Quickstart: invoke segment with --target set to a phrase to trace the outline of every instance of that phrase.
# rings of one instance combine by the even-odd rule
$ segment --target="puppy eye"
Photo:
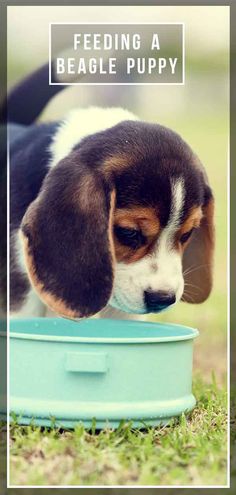
[[[143,235],[141,231],[137,229],[133,229],[117,226],[114,227],[114,232],[118,240],[121,244],[125,245],[134,249],[138,248],[146,243],[146,239]]]
[[[190,237],[194,229],[193,227],[192,229],[185,233],[180,237],[180,240],[181,244],[184,244]]]

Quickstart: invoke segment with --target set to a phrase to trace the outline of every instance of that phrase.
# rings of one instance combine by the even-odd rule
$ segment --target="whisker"
[[[188,297],[190,300],[190,301],[194,303],[194,301],[192,297],[189,293],[185,292],[183,295],[182,300],[183,302],[187,302],[185,298],[184,300],[184,296]]]
[[[195,265],[193,265],[185,270],[184,269],[183,275],[188,275],[201,268],[211,266],[208,264],[203,264],[196,267]]]
[[[190,271],[192,271],[190,270],[196,267],[196,265],[192,265],[189,267],[185,270],[184,269],[183,275],[189,272]]]
[[[200,287],[193,284],[186,283],[185,282],[184,287],[192,287],[200,291],[201,292],[203,292],[203,289]]]

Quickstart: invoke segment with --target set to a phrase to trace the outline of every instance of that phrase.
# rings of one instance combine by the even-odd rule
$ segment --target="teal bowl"
[[[57,426],[72,428],[81,421],[88,427],[96,420],[96,428],[102,428],[108,424],[115,429],[121,420],[132,420],[135,427],[142,427],[148,425],[167,424],[172,418],[192,409],[196,403],[192,391],[192,368],[193,340],[198,334],[198,330],[179,325],[118,320],[89,319],[78,322],[47,318],[36,318],[24,320],[12,320],[10,332],[10,411],[18,416],[20,424],[28,424],[33,420],[36,425],[47,426],[53,423]]]

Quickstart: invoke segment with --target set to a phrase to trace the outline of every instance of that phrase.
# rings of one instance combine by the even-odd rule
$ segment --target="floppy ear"
[[[184,290],[183,299],[184,301],[192,303],[202,303],[207,299],[211,291],[212,287],[213,258],[214,250],[214,226],[213,222],[214,212],[214,200],[209,187],[207,185],[208,193],[207,191],[208,197],[206,204],[202,207],[203,215],[200,226],[192,235],[190,242],[187,246],[183,256],[183,270],[186,294]]]
[[[112,237],[112,216],[115,198],[115,192],[112,188],[97,171],[91,170],[85,165],[79,162],[78,150],[73,152],[48,173],[38,197],[29,207],[23,219],[21,228],[25,260],[29,277],[33,286],[45,304],[61,316],[69,318],[78,318],[91,316],[101,310],[107,303],[111,295],[113,284],[114,251]]]

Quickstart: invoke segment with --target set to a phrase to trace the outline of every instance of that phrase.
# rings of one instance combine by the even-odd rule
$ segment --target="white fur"
[[[72,110],[61,124],[54,137],[53,142],[50,148],[52,155],[51,167],[54,167],[60,160],[64,158],[72,151],[73,147],[81,141],[85,137],[93,134],[97,132],[105,130],[125,120],[138,120],[138,117],[126,110],[121,108],[107,108],[91,107],[86,109],[76,109]]]
[[[164,291],[174,293],[176,297],[176,302],[180,301],[184,288],[184,282],[182,272],[182,263],[180,254],[173,248],[173,237],[178,227],[184,200],[184,185],[182,180],[179,179],[172,183],[172,197],[170,218],[167,225],[163,230],[156,244],[156,248],[152,254],[146,256],[137,262],[128,264],[118,263],[116,267],[113,293],[110,304],[116,308],[127,312],[141,314],[146,313],[144,301],[144,291],[148,290],[157,291]],[[153,270],[153,265],[157,265],[157,269]]]
[[[21,308],[17,311],[11,311],[11,318],[25,318],[40,317],[45,316],[46,308],[45,306],[37,295],[33,288],[31,287],[26,297],[24,302],[21,306]]]

